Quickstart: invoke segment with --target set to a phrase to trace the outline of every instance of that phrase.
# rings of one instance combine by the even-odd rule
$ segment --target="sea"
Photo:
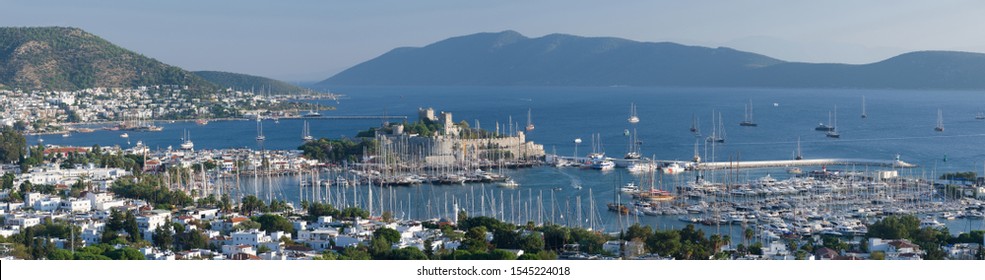
[[[793,158],[799,141],[803,158],[855,158],[888,160],[899,159],[919,166],[901,171],[901,175],[932,178],[946,172],[969,171],[985,172],[985,120],[975,120],[976,113],[985,111],[985,91],[816,89],[601,87],[482,87],[464,86],[430,87],[401,86],[397,87],[337,87],[330,90],[343,98],[314,101],[337,109],[320,112],[325,116],[389,116],[391,122],[416,121],[419,108],[433,108],[437,112],[451,112],[454,119],[467,121],[471,126],[504,132],[526,126],[529,112],[536,129],[527,133],[527,139],[543,145],[548,153],[583,156],[592,150],[592,134],[599,134],[598,147],[609,156],[622,158],[632,140],[625,132],[635,130],[644,156],[664,160],[691,160],[696,149],[704,161],[753,160],[783,160]],[[612,231],[636,222],[661,229],[679,228],[685,225],[674,216],[645,216],[621,217],[605,210],[605,203],[616,201],[628,202],[628,196],[620,196],[615,188],[636,179],[623,169],[606,172],[573,168],[540,167],[505,171],[521,185],[516,189],[504,189],[491,185],[397,187],[392,189],[375,187],[374,208],[384,205],[401,217],[419,219],[450,217],[454,203],[472,213],[501,216],[508,220],[550,222],[587,227],[595,216],[597,228]],[[139,140],[153,149],[177,148],[186,130],[197,149],[256,148],[257,122],[230,120],[198,125],[191,121],[156,122],[165,129],[159,132],[129,132],[129,139],[120,137],[120,131],[98,131],[62,137],[58,135],[28,136],[28,143],[36,144],[42,136],[45,144],[88,146],[92,145],[129,147]],[[353,137],[359,131],[382,124],[381,118],[328,118],[263,120],[266,149],[298,149],[304,121],[309,122],[311,134],[317,138]],[[296,202],[299,196],[298,178],[285,175],[257,185],[277,197]],[[741,171],[738,178],[752,180],[768,175],[780,179],[788,177],[784,169],[754,169]],[[981,220],[942,220],[954,233],[985,228]],[[814,129],[820,123],[829,124],[829,114],[834,115],[841,138],[829,138]],[[698,226],[709,233],[741,233],[739,226]],[[694,178],[688,171],[680,176],[664,176],[659,184],[674,185]],[[709,145],[703,140],[715,129],[727,139],[724,144]],[[755,127],[738,126],[750,104]],[[877,167],[835,166],[824,168],[861,171],[881,169]],[[636,104],[640,123],[629,124],[630,104]],[[368,188],[351,192],[363,197],[360,206],[368,206]],[[944,132],[934,131],[941,110]],[[688,131],[695,119],[701,136]],[[861,118],[864,97],[866,118]],[[576,205],[581,200],[580,221]],[[594,203],[595,213],[587,213]],[[721,126],[711,124],[721,119]]]

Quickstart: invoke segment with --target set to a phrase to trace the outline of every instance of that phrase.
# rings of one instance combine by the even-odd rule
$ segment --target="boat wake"
[[[563,168],[558,168],[554,170],[556,170],[561,174],[568,178],[570,183],[570,186],[578,188],[582,188],[582,182],[579,178],[564,171]]]

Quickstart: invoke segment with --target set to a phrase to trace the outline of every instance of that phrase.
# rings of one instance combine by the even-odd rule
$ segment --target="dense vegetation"
[[[947,228],[920,227],[920,221],[916,216],[910,215],[904,215],[902,216],[890,216],[876,222],[868,227],[867,237],[873,238],[892,239],[906,239],[911,241],[925,251],[924,259],[928,259],[935,260],[944,259],[945,253],[941,247],[948,244],[963,243],[975,243],[982,244],[983,231],[973,231],[970,233],[964,233],[957,236],[952,236]]]
[[[157,175],[144,175],[137,177],[131,176],[121,178],[115,181],[110,190],[117,196],[127,198],[144,200],[152,204],[159,209],[171,209],[175,207],[182,207],[194,205],[194,200],[184,192],[180,190],[170,190],[161,183],[162,178]]]
[[[12,126],[0,126],[0,162],[5,163],[15,163],[20,161],[25,154],[27,145],[25,137],[20,132],[16,131]]]
[[[0,66],[0,83],[12,87],[31,89],[71,90],[98,87],[130,87],[152,85],[178,85],[189,86],[190,91],[206,92],[214,89],[214,85],[191,73],[117,46],[99,37],[77,28],[55,27],[2,27],[0,31]]]
[[[349,139],[341,139],[337,140],[323,138],[316,140],[307,142],[297,148],[302,151],[304,156],[310,159],[316,159],[323,162],[340,163],[344,161],[353,162],[359,162],[364,154],[364,150],[371,154],[376,150],[377,142],[371,139],[363,139],[356,141]]]

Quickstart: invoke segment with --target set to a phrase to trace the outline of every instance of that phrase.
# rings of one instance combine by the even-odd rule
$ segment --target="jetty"
[[[618,167],[624,168],[633,163],[642,161],[653,162],[663,166],[671,164],[677,164],[688,169],[703,170],[728,169],[767,168],[788,167],[815,166],[836,166],[840,165],[873,166],[899,168],[914,168],[918,165],[899,160],[860,159],[856,158],[838,158],[816,159],[786,160],[744,161],[710,162],[702,162],[696,163],[692,161],[669,160],[625,159],[610,158]],[[586,162],[588,159],[584,157],[577,157],[552,155],[546,160],[550,162],[559,160],[573,162]]]

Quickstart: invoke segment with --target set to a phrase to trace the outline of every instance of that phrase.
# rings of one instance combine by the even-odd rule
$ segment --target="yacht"
[[[978,120],[985,120],[985,112],[980,112],[976,114],[975,119]]]
[[[655,164],[651,162],[637,161],[638,162],[634,162],[627,166],[627,170],[631,173],[637,173],[650,172],[657,169]]]
[[[190,139],[190,135],[186,129],[185,131],[185,135],[183,138],[184,141],[180,144],[180,148],[184,150],[191,150],[194,148],[194,144]]]
[[[128,133],[123,133],[119,136],[122,138],[127,138],[129,137]]]
[[[747,104],[745,109],[744,120],[738,124],[741,126],[752,127],[754,127],[759,126],[753,120],[753,113],[752,104],[751,100],[749,100],[749,104]]]
[[[630,182],[620,188],[620,192],[624,193],[631,194],[639,192],[639,187],[632,182]]]
[[[685,169],[680,165],[676,163],[672,163],[660,169],[662,170],[664,174],[678,174],[684,172]]]
[[[629,123],[634,124],[638,123],[640,120],[637,115],[637,113],[635,103],[631,103],[631,113],[628,119],[627,119]]]
[[[531,114],[532,110],[528,108],[528,116],[527,123],[526,128],[525,126],[526,131],[531,131],[535,129],[535,125],[532,122]]]
[[[830,130],[826,133],[826,137],[833,138],[840,138],[840,133],[837,132],[837,108],[835,105],[834,114],[834,118],[831,126],[831,130]]]
[[[307,120],[305,120],[302,134],[302,140],[307,141],[311,141],[315,138],[310,134],[310,129]]]
[[[257,122],[257,126],[258,136],[256,136],[256,140],[259,141],[264,141],[265,139],[265,135],[264,137],[263,132],[262,124],[261,120],[258,117]]]
[[[714,122],[714,118],[713,119],[713,129],[711,135],[706,138],[706,142],[721,143],[725,143],[725,135],[724,126],[722,123],[721,114],[719,113],[719,118],[717,127]],[[714,117],[714,113],[713,116]]]
[[[519,184],[512,179],[506,179],[508,180],[498,183],[498,186],[506,188],[515,188],[519,186]]]
[[[828,124],[820,123],[819,124],[815,129],[817,131],[830,131],[834,130],[834,126],[830,125],[832,121],[832,116],[830,110],[829,112],[829,117]]]
[[[944,131],[942,115],[942,111],[943,110],[939,109],[938,110],[937,124],[934,130],[938,132],[942,132]]]
[[[866,108],[865,104],[865,96],[862,96],[861,111],[861,118],[867,118]]]

